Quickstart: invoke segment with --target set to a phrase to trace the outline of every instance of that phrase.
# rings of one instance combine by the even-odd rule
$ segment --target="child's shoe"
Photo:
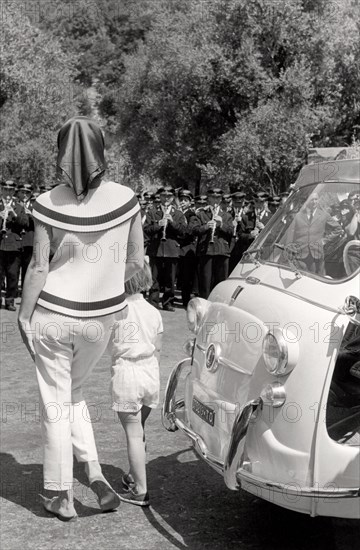
[[[128,491],[135,488],[135,481],[133,477],[129,472],[128,474],[124,474],[122,477],[122,482],[123,488],[127,491]]]
[[[146,507],[144,506],[149,506],[150,502],[149,501],[149,496],[148,492],[144,494],[139,494],[135,492],[135,488],[131,488],[127,491],[119,494],[120,499],[124,502],[135,505]]]

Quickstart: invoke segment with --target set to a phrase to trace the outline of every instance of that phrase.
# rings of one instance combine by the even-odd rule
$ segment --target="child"
[[[130,280],[125,283],[128,305],[128,314],[126,318],[117,320],[114,326],[111,342],[112,370],[111,386],[112,400],[112,409],[117,411],[118,415],[126,434],[128,457],[130,468],[129,473],[124,475],[122,479],[124,491],[119,497],[125,502],[141,506],[149,506],[149,498],[147,487],[145,463],[146,459],[145,438],[144,432],[145,422],[153,408],[157,406],[159,402],[160,381],[159,376],[159,360],[163,328],[162,319],[159,311],[147,302],[141,293],[151,288],[152,283],[150,266],[146,260],[143,269],[135,274]]]

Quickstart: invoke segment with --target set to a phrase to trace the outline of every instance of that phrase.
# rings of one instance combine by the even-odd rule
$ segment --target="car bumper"
[[[328,488],[301,487],[295,484],[288,484],[276,482],[253,475],[250,471],[251,465],[244,462],[243,452],[246,440],[246,436],[251,419],[255,415],[258,408],[262,406],[262,401],[259,397],[248,402],[240,411],[235,419],[230,438],[230,443],[224,461],[210,453],[204,440],[180,418],[184,405],[184,399],[176,400],[176,391],[180,377],[185,368],[191,367],[192,359],[186,358],[178,363],[171,373],[167,384],[162,412],[162,419],[164,427],[170,432],[179,429],[190,438],[196,451],[210,466],[223,475],[226,485],[233,490],[237,490],[241,488],[250,492],[254,492],[256,488],[260,489],[262,494],[266,500],[272,500],[265,495],[278,494],[290,498],[294,497],[321,499],[327,500],[356,498],[360,496],[360,488],[345,488],[329,486]]]

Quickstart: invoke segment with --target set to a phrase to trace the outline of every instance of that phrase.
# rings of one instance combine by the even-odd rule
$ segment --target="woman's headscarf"
[[[103,135],[99,126],[95,121],[89,118],[81,116],[77,116],[69,120],[63,125],[58,134],[57,174],[61,175],[65,174],[78,200],[82,200],[87,194],[93,180],[104,172],[106,168],[106,164],[104,154],[104,140]]]

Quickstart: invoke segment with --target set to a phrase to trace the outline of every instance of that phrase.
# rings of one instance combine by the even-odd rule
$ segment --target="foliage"
[[[309,135],[320,145],[332,144],[342,140],[349,143],[359,116],[356,100],[360,82],[359,63],[359,18],[354,18],[354,11],[359,14],[359,8],[347,0],[337,6],[338,12],[326,3],[297,0],[203,0],[186,0],[180,3],[157,3],[144,41],[139,43],[136,51],[125,58],[125,70],[116,89],[116,101],[112,102],[111,123],[128,150],[132,168],[139,174],[149,174],[177,185],[199,186],[200,175],[204,184],[215,181],[225,187],[253,185],[278,191],[286,188],[306,159]],[[348,32],[343,41],[343,28]]]
[[[101,117],[109,140],[108,157],[111,177],[139,189],[161,181],[198,190],[215,183],[227,190],[235,188],[260,188],[276,192],[286,189],[306,159],[310,138],[314,146],[346,146],[359,137],[360,105],[358,94],[360,87],[360,3],[356,0],[331,1],[323,0],[170,0],[59,0],[55,4],[44,0],[29,2],[14,0],[3,5],[4,30],[1,36],[2,83],[0,89],[0,106],[2,119],[0,163],[3,171],[13,174],[26,165],[35,177],[44,178],[36,168],[42,162],[49,166],[53,161],[54,131],[66,117],[76,112]]]
[[[52,167],[54,163],[54,150],[56,131],[65,120],[77,112],[76,103],[77,90],[72,83],[73,75],[69,58],[61,49],[58,43],[34,27],[25,15],[12,4],[10,8],[3,4],[2,34],[0,34],[1,96],[0,114],[1,118],[0,137],[0,168],[2,177],[20,178],[24,181],[37,184],[53,177]]]

